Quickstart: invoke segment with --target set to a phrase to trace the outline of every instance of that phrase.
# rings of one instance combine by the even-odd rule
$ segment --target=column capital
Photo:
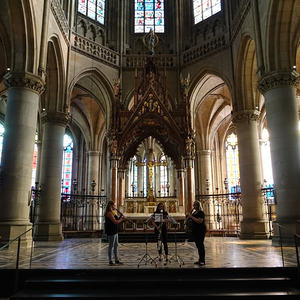
[[[259,117],[260,113],[260,111],[256,110],[244,110],[240,111],[232,112],[232,122],[235,124],[244,121],[257,121]]]
[[[66,126],[70,120],[70,115],[69,113],[59,112],[43,112],[41,115],[41,120],[43,124],[46,123],[55,123],[59,125]]]
[[[294,87],[296,88],[300,81],[300,77],[298,72],[295,70],[289,71],[291,70],[279,70],[277,71],[269,72],[261,77],[258,84],[258,87],[261,93],[264,94],[268,91],[279,87],[284,87],[289,86]]]
[[[45,83],[40,77],[33,74],[24,72],[25,73],[16,73],[12,72],[5,75],[4,76],[4,83],[7,89],[14,88],[23,88],[28,89],[35,93],[39,95],[43,93],[45,89]]]

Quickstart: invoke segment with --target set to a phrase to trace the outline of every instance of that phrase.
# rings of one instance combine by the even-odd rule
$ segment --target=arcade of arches
[[[299,81],[300,59],[300,0],[229,0],[215,1],[209,12],[193,0],[155,1],[155,25],[151,25],[151,18],[143,1],[119,0],[95,1],[97,8],[90,8],[90,1],[60,0],[2,0],[0,15],[0,140],[2,149],[0,183],[0,229],[1,243],[7,242],[32,227],[31,206],[33,156],[35,159],[35,178],[38,201],[34,217],[35,225],[34,240],[61,240],[63,236],[61,193],[92,195],[97,199],[112,199],[135,225],[127,230],[138,230],[140,221],[148,217],[159,201],[164,202],[172,216],[183,223],[186,213],[190,211],[194,199],[207,199],[203,202],[209,230],[217,230],[226,214],[224,206],[221,215],[210,213],[221,208],[210,195],[227,194],[234,186],[241,193],[238,200],[241,217],[231,225],[238,226],[240,239],[268,239],[271,232],[262,190],[267,174],[271,174],[276,197],[272,210],[276,216],[271,222],[282,225],[285,230],[285,242],[289,243],[300,230],[300,147],[298,130],[300,89]],[[261,149],[265,130],[268,134],[272,165],[265,166]],[[100,217],[102,208],[91,202],[85,210]],[[273,243],[277,243],[280,236],[275,225],[272,234]],[[235,197],[227,196],[226,204],[237,203]],[[62,145],[66,133],[69,140],[69,147]],[[22,242],[29,243],[31,238],[29,233]],[[77,209],[77,215],[86,213]],[[62,178],[66,188],[62,190]],[[90,224],[92,230],[98,224]]]

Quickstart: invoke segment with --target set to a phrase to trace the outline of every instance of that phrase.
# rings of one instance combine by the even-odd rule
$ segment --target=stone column
[[[69,115],[61,112],[49,112],[42,114],[43,133],[42,142],[41,162],[40,185],[41,189],[40,196],[40,202],[38,206],[38,213],[35,233],[34,234],[34,239],[48,241],[59,240],[63,240],[62,229],[62,225],[60,220],[61,210],[61,186],[63,155],[63,140],[66,125],[69,119]]]
[[[195,200],[195,191],[194,172],[194,159],[193,159],[189,157],[185,159],[186,171],[186,193],[187,197],[186,202],[186,208],[188,212],[190,212],[192,208],[193,203]]]
[[[174,196],[175,193],[174,192],[175,187],[174,182],[174,166],[170,158],[168,160],[168,174],[169,190],[169,196]]]
[[[140,191],[143,191],[143,178],[144,180],[143,173],[143,166],[139,165],[138,165],[137,169],[138,173],[138,177],[137,192],[139,197],[141,197],[141,195]]]
[[[200,194],[211,194],[212,189],[211,188],[212,177],[211,160],[211,150],[200,150],[199,152],[198,150],[200,164],[199,169],[200,167]]]
[[[96,182],[95,190],[98,190],[99,182],[98,183],[99,177],[99,168],[100,152],[98,151],[88,151],[87,156],[88,154],[88,189],[90,193],[91,194],[96,192],[94,191],[92,191],[91,182],[94,181]]]
[[[182,207],[182,211],[179,212],[185,213],[186,212],[185,207],[185,196],[184,183],[185,175],[184,177],[185,170],[183,169],[177,169],[177,175],[179,184],[178,185],[179,189],[178,192],[179,202],[179,206]]]
[[[118,187],[117,175],[118,173],[118,164],[119,158],[113,155],[110,160],[111,176],[111,200],[114,201],[117,205]]]
[[[266,114],[270,136],[270,143],[274,183],[276,194],[276,211],[277,217],[276,222],[283,226],[282,234],[284,243],[289,244],[293,244],[293,234],[300,234],[300,223],[296,221],[300,220],[300,207],[299,203],[300,187],[299,183],[300,157],[300,149],[298,127],[299,120],[298,111],[298,105],[296,97],[296,88],[299,83],[299,75],[295,70],[291,71],[276,71],[265,75],[259,82],[259,89],[265,98],[266,106]],[[273,244],[278,244],[279,238],[278,226],[274,225],[275,233],[273,239]]]
[[[204,195],[207,194],[212,194],[212,167],[211,169],[212,163],[212,151],[210,150],[200,150],[198,152],[200,164],[199,163],[200,175],[200,194]],[[202,201],[203,210],[204,210],[206,216],[206,220],[207,228],[209,229],[213,229],[217,226],[215,226],[215,221],[214,216],[215,206],[214,199],[210,197],[208,201]]]
[[[119,193],[117,207],[120,208],[124,205],[125,191],[125,174],[126,170],[122,169],[120,169],[118,170],[119,178]]]
[[[87,152],[88,160],[88,184],[87,188],[89,192],[87,193],[93,195],[95,194],[99,194],[97,192],[99,184],[99,168],[100,152],[98,151],[89,151]],[[88,214],[88,229],[90,230],[94,230],[98,229],[99,211],[99,207],[96,198],[91,197],[86,203],[87,207],[86,207]]]
[[[240,180],[242,196],[242,202],[243,220],[241,223],[241,230],[240,239],[261,239],[268,238],[268,232],[266,216],[264,213],[264,204],[261,189],[261,178],[262,180],[258,132],[258,125],[257,121],[259,116],[259,111],[255,110],[246,110],[233,113],[233,121],[236,125],[239,151]]]
[[[29,212],[32,170],[33,156],[36,130],[39,96],[43,92],[44,86],[43,81],[38,77],[28,73],[10,73],[4,76],[6,86],[8,90],[7,105],[5,120],[5,132],[3,141],[2,160],[0,183],[1,206],[0,215],[0,228],[1,244],[8,242],[27,230],[33,225],[29,222]],[[22,240],[22,245],[26,246],[31,244],[31,231]]]

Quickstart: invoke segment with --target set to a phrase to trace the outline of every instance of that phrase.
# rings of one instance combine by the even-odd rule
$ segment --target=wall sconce
[[[228,190],[228,180],[226,177],[224,180],[224,187],[227,192]]]
[[[92,180],[92,182],[90,184],[92,192],[96,191],[95,190],[96,184],[95,180]]]
[[[76,193],[77,189],[77,184],[78,186],[77,179],[73,179],[73,181],[72,181],[74,193]]]

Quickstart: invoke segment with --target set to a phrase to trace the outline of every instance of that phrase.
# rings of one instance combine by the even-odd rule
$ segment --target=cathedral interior
[[[117,208],[131,221],[122,223],[122,232],[136,234],[144,231],[144,222],[154,211],[159,202],[163,202],[177,224],[170,224],[169,231],[186,232],[186,214],[192,210],[194,200],[200,200],[205,216],[209,236],[229,236],[241,240],[271,240],[272,245],[292,245],[295,235],[300,235],[300,145],[299,141],[300,61],[300,0],[43,0],[1,0],[0,27],[0,241],[1,246],[22,235],[22,246],[27,247],[33,240],[46,242],[61,241],[69,235],[77,237],[84,233],[91,237],[100,237],[103,232],[103,213],[108,200],[115,201]]]

